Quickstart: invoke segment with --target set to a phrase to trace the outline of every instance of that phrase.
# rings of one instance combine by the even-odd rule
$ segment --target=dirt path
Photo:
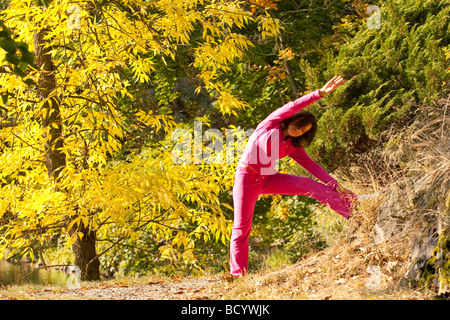
[[[180,280],[176,278],[169,279],[166,281],[148,281],[144,283],[110,283],[108,282],[95,284],[90,282],[88,286],[82,286],[78,289],[65,289],[55,290],[51,288],[38,289],[38,290],[31,289],[23,293],[23,298],[32,299],[71,300],[216,300],[221,299],[222,295],[218,293],[213,287],[221,283],[220,277],[215,277],[193,278],[184,278]]]

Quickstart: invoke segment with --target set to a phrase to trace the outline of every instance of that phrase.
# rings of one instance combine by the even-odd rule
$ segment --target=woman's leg
[[[230,245],[230,273],[234,275],[240,275],[245,274],[248,269],[249,243],[249,237],[252,225],[253,214],[254,208],[265,179],[258,175],[245,173],[245,169],[237,167],[236,174],[233,190],[234,214],[234,220]]]
[[[322,203],[328,206],[336,212],[348,219],[353,208],[354,202],[354,195],[346,195],[345,197],[341,197],[337,191],[326,185],[318,182],[310,178],[286,174],[278,173],[272,176],[268,176],[267,181],[261,193],[264,194],[300,195],[304,195],[313,197]]]

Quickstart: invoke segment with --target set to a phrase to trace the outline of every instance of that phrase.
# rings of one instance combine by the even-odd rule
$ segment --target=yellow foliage
[[[12,0],[2,14],[9,28],[15,31],[16,40],[25,42],[34,51],[34,35],[45,29],[44,47],[51,48],[51,58],[54,64],[55,88],[45,97],[38,96],[37,90],[28,87],[14,74],[0,73],[0,89],[13,94],[0,109],[4,111],[0,130],[0,257],[7,248],[10,255],[20,252],[34,258],[31,242],[43,246],[54,234],[65,233],[68,247],[84,234],[76,231],[82,226],[95,230],[99,238],[110,239],[136,238],[144,230],[165,243],[160,252],[168,259],[181,259],[190,262],[195,261],[194,239],[226,242],[231,226],[224,216],[218,197],[220,190],[230,190],[235,165],[174,165],[169,152],[143,149],[140,154],[131,156],[128,162],[113,161],[114,155],[122,149],[122,140],[132,126],[151,127],[156,132],[163,130],[169,135],[175,124],[169,117],[140,111],[134,115],[138,123],[131,124],[121,110],[120,99],[133,99],[133,94],[129,91],[130,83],[147,82],[153,77],[156,63],[176,58],[179,46],[192,46],[194,65],[205,88],[217,98],[217,107],[222,113],[234,114],[246,107],[245,103],[234,97],[228,87],[219,80],[220,73],[230,71],[230,64],[243,57],[244,53],[252,44],[248,38],[230,30],[243,28],[251,21],[258,24],[262,37],[276,36],[280,24],[266,13],[258,16],[244,10],[241,1],[187,0],[174,1],[164,0],[156,1],[128,0],[99,4],[78,0],[55,0],[46,8],[36,6],[33,1]],[[46,146],[54,129],[62,128],[62,152],[65,156],[65,164],[59,169],[58,180],[50,180],[46,166]],[[44,127],[41,120],[58,103],[61,120]],[[192,33],[200,27],[203,39],[192,41]],[[42,73],[31,69],[27,76],[37,81]],[[124,77],[124,69],[131,71],[131,78]],[[276,8],[276,0],[264,5]],[[50,144],[51,151],[58,147]],[[185,228],[190,223],[194,228]]]

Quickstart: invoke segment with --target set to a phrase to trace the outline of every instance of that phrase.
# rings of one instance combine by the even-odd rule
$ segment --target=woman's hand
[[[334,76],[331,80],[324,85],[319,91],[319,93],[322,97],[326,94],[328,94],[332,92],[345,82],[345,80],[340,76]]]
[[[336,190],[342,198],[345,194],[353,194],[353,192],[339,185],[336,189]]]

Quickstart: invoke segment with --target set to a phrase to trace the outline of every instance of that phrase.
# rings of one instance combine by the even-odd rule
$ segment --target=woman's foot
[[[221,277],[221,280],[229,283],[233,282],[243,276],[241,275],[236,275],[230,274],[226,274]]]

